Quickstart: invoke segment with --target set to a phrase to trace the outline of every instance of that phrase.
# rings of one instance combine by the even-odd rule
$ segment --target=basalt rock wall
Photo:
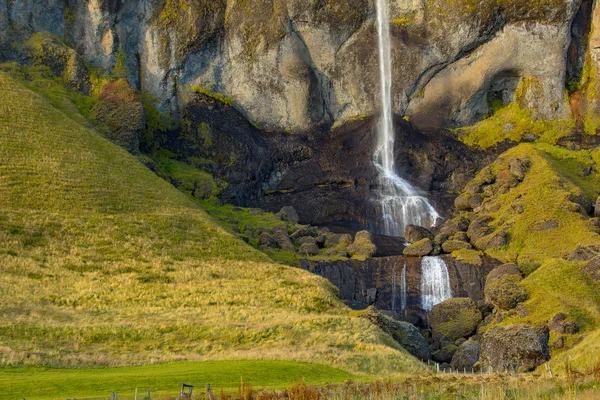
[[[194,84],[233,98],[236,109],[264,130],[303,133],[324,126],[336,126],[377,113],[379,90],[374,0],[330,0],[314,2],[299,0],[60,0],[0,0],[0,45],[19,50],[19,42],[36,32],[47,31],[60,37],[75,48],[94,66],[108,70],[115,64],[117,50],[125,50],[130,82],[157,98],[163,108],[177,112],[187,103],[186,94]],[[540,118],[560,118],[571,113],[564,95],[568,48],[571,41],[571,26],[582,0],[544,0],[533,3],[523,0],[458,0],[390,0],[392,42],[394,111],[400,115],[409,115],[418,127],[450,127],[472,123],[487,114],[487,93],[498,90],[510,98],[518,80],[534,77],[541,87],[535,102],[529,105]],[[11,52],[3,51],[5,59]]]

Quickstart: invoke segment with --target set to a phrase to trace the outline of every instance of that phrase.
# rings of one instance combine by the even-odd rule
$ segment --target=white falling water
[[[390,36],[388,8],[387,0],[377,0],[377,22],[381,92],[381,101],[382,113],[378,128],[378,145],[374,155],[374,162],[380,176],[380,199],[383,217],[384,233],[391,236],[403,236],[405,227],[410,224],[429,227],[434,225],[439,215],[426,198],[418,193],[416,189],[405,180],[398,176],[395,171],[394,152],[394,138],[391,89],[392,85]]]
[[[402,272],[401,279],[401,310],[403,311],[405,310],[407,306],[408,296],[407,286],[406,275],[407,264],[405,259]]]
[[[421,309],[429,311],[436,305],[452,297],[449,276],[447,266],[441,257],[423,257],[421,264],[422,269],[421,286]]]

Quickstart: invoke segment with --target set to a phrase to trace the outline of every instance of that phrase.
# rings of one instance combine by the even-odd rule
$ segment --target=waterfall
[[[418,190],[396,174],[394,158],[394,138],[392,104],[392,70],[389,21],[389,10],[387,0],[377,0],[377,23],[382,111],[378,127],[378,144],[374,156],[374,163],[379,173],[380,192],[379,194],[383,218],[383,233],[390,236],[403,236],[405,227],[410,224],[429,227],[434,225],[439,215],[426,198],[418,193]]]
[[[408,295],[407,286],[406,275],[407,263],[405,258],[401,277],[401,311],[404,311],[407,307]]]
[[[436,305],[452,297],[449,276],[447,266],[441,257],[423,257],[421,264],[422,269],[421,286],[421,305],[422,309],[429,311]]]

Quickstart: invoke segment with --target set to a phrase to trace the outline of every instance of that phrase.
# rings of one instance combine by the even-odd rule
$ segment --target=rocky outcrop
[[[293,0],[278,0],[270,2],[232,0],[222,3],[182,0],[111,2],[103,0],[35,2],[31,0],[1,1],[0,18],[7,19],[11,37],[27,39],[33,32],[48,31],[71,43],[87,61],[100,68],[111,70],[119,47],[126,51],[130,82],[160,99],[163,109],[176,109],[186,102],[186,92],[194,85],[210,88],[234,99],[236,108],[266,130],[303,132],[325,125],[337,125],[376,113],[379,86],[374,61],[377,57],[374,2],[365,1],[309,3]],[[534,6],[522,1],[498,4],[488,0],[474,8],[466,1],[435,0],[430,2],[391,2],[394,111],[401,115],[407,113],[417,125],[454,126],[471,122],[487,114],[487,94],[500,92],[505,99],[514,98],[517,85],[525,78],[537,81],[535,96],[529,96],[525,87],[522,97],[526,105],[542,117],[561,115],[568,111],[563,95],[567,48],[570,38],[570,25],[579,4],[577,0],[547,0]]]
[[[341,299],[354,308],[362,309],[370,305],[366,298],[366,290],[371,289],[377,289],[377,295],[373,304],[378,310],[389,310],[403,316],[409,316],[411,322],[418,322],[421,318],[424,325],[426,318],[421,308],[421,259],[412,257],[393,256],[389,257],[370,258],[364,261],[354,259],[345,261],[305,261],[301,262],[301,267],[324,277],[339,289]],[[452,292],[455,297],[468,297],[477,303],[483,301],[484,297],[483,290],[486,277],[497,263],[489,258],[485,258],[482,266],[471,265],[457,261],[449,256],[442,256],[448,268]],[[406,279],[406,308],[402,310],[402,279],[404,267]]]
[[[430,359],[430,353],[426,340],[415,326],[406,322],[394,320],[380,313],[374,307],[369,307],[363,316],[365,318],[388,334],[411,354],[422,360]]]
[[[550,358],[550,352],[548,344],[549,334],[547,327],[542,328],[525,325],[513,325],[511,326],[493,326],[483,335],[481,345],[481,365],[483,369],[490,369],[498,372],[503,371],[506,367],[505,363],[510,363],[518,362],[523,370],[530,371],[549,360]]]

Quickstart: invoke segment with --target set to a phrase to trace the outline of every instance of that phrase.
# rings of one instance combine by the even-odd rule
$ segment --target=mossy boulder
[[[482,204],[483,200],[482,195],[478,194],[463,193],[456,198],[454,204],[455,208],[457,212],[468,211],[472,210],[478,207]]]
[[[549,339],[549,331],[547,327],[537,327],[521,324],[517,325],[505,326],[492,326],[483,334],[481,344],[481,357],[480,362],[483,369],[491,370],[499,372],[505,368],[505,362],[519,362],[522,369],[526,371],[533,370],[550,359],[550,352],[548,343]]]
[[[290,222],[294,224],[298,224],[299,220],[299,218],[298,214],[296,210],[293,206],[285,206],[281,208],[281,209],[276,215],[283,221],[285,221]]]
[[[347,234],[335,234],[328,236],[323,247],[327,248],[331,248],[342,247],[345,249],[353,243],[352,235]]]
[[[448,240],[442,244],[442,249],[447,253],[451,253],[457,250],[466,249],[472,249],[472,247],[470,243],[464,241],[452,240]]]
[[[463,343],[459,346],[452,359],[451,363],[453,368],[460,370],[466,369],[468,371],[475,368],[475,366],[479,360],[480,356],[480,349],[481,351],[480,343],[474,340],[468,340]]]
[[[506,310],[514,309],[518,304],[527,300],[528,298],[528,293],[518,284],[523,278],[519,275],[505,275],[486,281],[484,292],[486,301],[499,309]]]
[[[353,257],[360,257],[367,258],[371,257],[375,254],[377,250],[376,246],[373,242],[373,236],[370,232],[366,231],[361,231],[356,233],[354,241],[347,249],[348,254]]]
[[[446,337],[453,342],[460,338],[464,338],[469,336],[475,332],[478,325],[482,320],[482,316],[481,312],[474,301],[469,298],[452,298],[434,306],[430,314],[430,324],[435,338]]]
[[[501,248],[507,244],[507,236],[505,231],[498,231],[490,234],[486,236],[480,238],[475,241],[475,247],[481,250],[485,251],[485,250]]]
[[[134,90],[125,79],[120,79],[104,85],[93,110],[93,117],[100,130],[106,135],[108,139],[132,152],[136,152],[139,145],[139,137],[145,126],[145,116],[144,107],[140,98],[135,90]]]
[[[469,227],[470,223],[469,219],[463,216],[458,216],[454,218],[445,222],[441,230],[440,229],[440,233],[450,237],[461,231],[466,231]]]
[[[274,233],[274,238],[276,242],[278,247],[282,250],[296,251],[295,250],[295,248],[292,242],[287,233],[283,230],[276,230]]]
[[[450,363],[453,358],[454,354],[457,352],[458,348],[456,345],[451,344],[447,345],[432,353],[432,359],[439,363]]]
[[[467,234],[472,243],[476,243],[480,239],[492,233],[493,233],[493,229],[487,224],[494,220],[493,218],[487,215],[481,215],[473,220],[469,225],[467,232]]]
[[[430,238],[425,238],[405,248],[403,252],[404,256],[415,257],[421,257],[429,255],[433,249],[433,244]]]
[[[411,354],[420,359],[425,360],[430,358],[430,351],[427,345],[427,341],[415,326],[409,323],[392,319],[380,313],[373,307],[369,307],[361,316],[365,318],[388,334]]]
[[[521,277],[521,272],[515,264],[504,264],[494,268],[486,277],[486,285],[496,279],[506,275],[513,275]]]
[[[314,256],[319,254],[319,249],[316,243],[305,243],[300,246],[299,251],[300,254],[308,256]]]

